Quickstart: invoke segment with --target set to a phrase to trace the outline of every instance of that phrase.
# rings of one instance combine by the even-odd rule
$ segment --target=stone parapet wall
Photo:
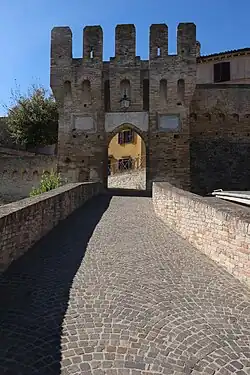
[[[22,255],[35,243],[45,235],[61,221],[82,205],[86,201],[101,191],[101,185],[97,183],[76,183],[65,185],[59,188],[32,198],[27,198],[14,203],[8,204],[0,207],[0,272],[4,271],[11,263]]]
[[[153,192],[152,192],[154,208],[157,215],[160,218],[171,228],[197,248],[222,266],[230,273],[241,281],[250,286],[250,210],[249,208],[215,198],[204,198],[183,190],[174,187],[168,183],[162,183],[153,183]]]
[[[4,155],[0,155],[0,195],[3,199],[8,201],[12,201],[24,198],[28,196],[33,187],[37,187],[41,179],[42,172],[51,172],[51,170],[57,171],[57,158],[53,156],[38,155],[34,156],[31,154],[30,156],[24,155],[20,156]]]

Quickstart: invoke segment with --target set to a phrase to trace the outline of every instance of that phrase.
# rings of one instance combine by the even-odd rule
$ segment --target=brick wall
[[[31,156],[3,155],[0,154],[0,195],[4,200],[11,201],[16,200],[27,197],[32,189],[32,187],[38,187],[43,171],[47,171],[56,170],[56,158],[52,156],[43,156],[39,155],[35,156]]]
[[[100,184],[90,183],[76,183],[74,184],[69,184],[59,188],[32,198],[28,198],[0,207],[0,271],[4,271],[11,263],[22,255],[36,242],[57,225],[59,221],[64,219],[87,200],[100,192],[101,188]]]
[[[250,209],[233,203],[223,201],[216,198],[204,198],[183,190],[176,188],[169,183],[153,183],[153,202],[156,214],[171,228],[210,258],[218,263],[234,276],[249,286],[250,286]]]
[[[193,192],[204,194],[219,188],[226,190],[241,190],[250,189],[250,182],[249,177],[250,169],[248,161],[250,157],[250,85],[198,85],[191,104],[190,115],[190,157],[191,187]]]

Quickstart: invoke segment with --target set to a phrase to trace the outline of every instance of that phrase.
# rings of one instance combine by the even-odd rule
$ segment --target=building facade
[[[236,50],[217,53],[205,56],[197,56],[197,84],[223,84],[227,83],[238,84],[250,84],[250,48],[245,48]]]
[[[232,68],[214,68],[212,59],[200,57],[200,45],[196,38],[196,26],[192,23],[179,23],[177,30],[177,55],[168,54],[168,27],[164,24],[152,24],[149,33],[149,60],[142,60],[136,53],[136,31],[134,25],[117,25],[115,31],[115,56],[108,61],[103,61],[103,33],[100,26],[86,26],[83,32],[83,58],[72,58],[72,33],[69,27],[57,27],[52,30],[51,43],[51,87],[58,103],[59,115],[58,170],[71,181],[101,181],[106,187],[109,170],[109,145],[112,138],[122,132],[132,130],[141,136],[145,145],[147,189],[151,189],[151,182],[157,179],[167,180],[182,187],[196,191],[205,191],[222,186],[227,181],[229,188],[249,185],[250,167],[242,162],[242,153],[246,156],[250,156],[249,140],[250,87],[246,80],[242,83],[243,75],[246,75],[248,63],[237,63],[239,67],[244,65],[244,73],[234,74],[237,69],[232,61]],[[126,153],[121,153],[119,157],[126,158]]]

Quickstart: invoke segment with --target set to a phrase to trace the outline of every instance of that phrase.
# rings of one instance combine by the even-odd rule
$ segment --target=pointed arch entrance
[[[140,190],[147,190],[148,168],[148,150],[147,135],[131,123],[124,123],[110,132],[107,133],[106,156],[106,184],[107,188],[131,189]]]

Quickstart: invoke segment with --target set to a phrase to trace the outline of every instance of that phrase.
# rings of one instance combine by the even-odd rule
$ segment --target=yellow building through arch
[[[125,125],[123,129],[118,132],[111,140],[109,144],[108,151],[109,174],[113,174],[124,171],[142,168],[145,168],[146,164],[146,149],[145,144],[143,140],[139,134],[133,129],[129,125]]]

